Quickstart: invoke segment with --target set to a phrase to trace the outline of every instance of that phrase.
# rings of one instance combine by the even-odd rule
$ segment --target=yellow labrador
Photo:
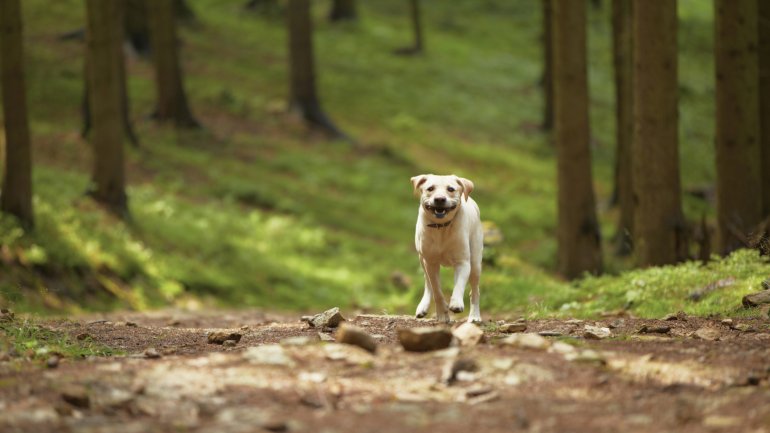
[[[435,300],[437,319],[441,321],[449,321],[448,310],[457,313],[464,311],[464,295],[466,284],[470,283],[471,288],[469,322],[481,322],[479,306],[479,283],[482,263],[483,233],[478,205],[470,196],[474,186],[470,180],[453,175],[443,176],[428,174],[415,176],[411,178],[415,194],[420,197],[420,206],[416,227],[415,244],[425,275],[425,284],[424,293],[416,311],[416,318],[426,317],[430,306],[431,298]],[[454,286],[449,305],[445,302],[440,285],[440,266],[450,266],[454,268]]]

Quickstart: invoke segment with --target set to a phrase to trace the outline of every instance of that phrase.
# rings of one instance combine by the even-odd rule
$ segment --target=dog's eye
[[[450,187],[447,188],[447,191],[450,192],[450,193],[455,191],[455,188],[450,186]]]
[[[433,186],[431,186],[427,188],[427,191],[430,192],[434,191],[435,187]]]

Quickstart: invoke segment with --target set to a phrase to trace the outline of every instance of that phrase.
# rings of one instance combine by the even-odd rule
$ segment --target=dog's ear
[[[462,193],[465,200],[467,200],[474,188],[473,182],[465,178],[455,176],[457,182],[462,189]]]
[[[411,182],[413,186],[414,190],[414,194],[418,196],[420,195],[419,187],[424,183],[427,181],[427,176],[429,175],[419,175],[411,178]]]

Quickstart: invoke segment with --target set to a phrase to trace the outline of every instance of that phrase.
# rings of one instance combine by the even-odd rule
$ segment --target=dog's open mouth
[[[428,204],[423,205],[427,211],[432,213],[435,217],[440,219],[445,217],[449,212],[455,209],[457,205],[446,207],[438,207],[432,206]]]

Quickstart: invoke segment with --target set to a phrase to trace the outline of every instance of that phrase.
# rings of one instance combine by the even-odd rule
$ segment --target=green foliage
[[[171,304],[187,306],[199,303],[293,309],[317,309],[331,306],[411,313],[422,291],[422,278],[412,244],[417,205],[407,179],[422,172],[456,173],[473,179],[484,219],[494,221],[503,233],[503,243],[489,249],[482,281],[482,310],[521,314],[591,315],[628,306],[636,315],[655,316],[678,309],[702,315],[732,311],[738,299],[762,278],[762,261],[745,252],[703,267],[693,264],[585,278],[573,285],[554,278],[555,178],[554,150],[540,127],[540,6],[527,2],[459,0],[424,5],[427,53],[417,57],[394,56],[393,51],[411,41],[406,3],[380,0],[361,2],[359,22],[329,25],[323,17],[325,5],[316,6],[316,46],[321,99],[330,117],[358,141],[356,145],[329,142],[308,132],[284,112],[286,96],[286,35],[280,16],[243,12],[241,2],[195,0],[199,24],[182,28],[184,73],[192,109],[206,128],[199,132],[176,132],[148,121],[154,99],[151,65],[129,55],[131,109],[142,149],[129,151],[131,222],[117,221],[82,195],[88,186],[88,145],[78,137],[82,64],[80,43],[56,41],[56,35],[83,26],[83,3],[76,0],[25,0],[30,108],[36,160],[34,181],[37,229],[26,234],[9,218],[0,218],[0,300],[22,310],[140,309]],[[710,2],[680,1],[682,178],[685,188],[703,187],[713,181],[712,121],[713,77]],[[591,109],[595,186],[601,204],[611,195],[614,146],[613,98],[608,6],[591,12],[589,30]],[[737,282],[694,305],[683,300],[689,290],[731,276]],[[692,220],[712,213],[710,204],[688,196],[685,209]],[[616,217],[612,211],[601,210],[602,234],[611,239]],[[607,268],[615,274],[628,269],[630,264],[606,252]],[[391,281],[394,271],[412,278],[408,288]]]

